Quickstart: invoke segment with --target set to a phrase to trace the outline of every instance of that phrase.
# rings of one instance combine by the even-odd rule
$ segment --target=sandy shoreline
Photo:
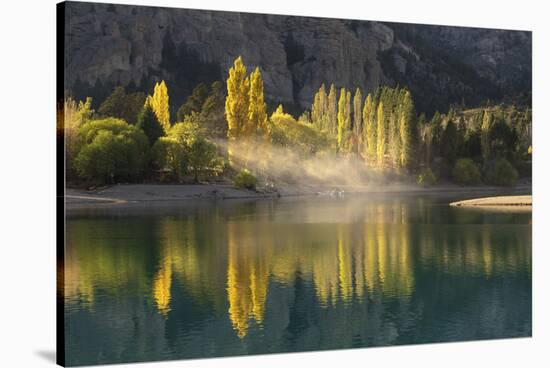
[[[454,202],[450,203],[451,206],[462,207],[525,207],[532,208],[532,195],[516,195],[514,196],[500,196],[479,198],[473,199]]]
[[[531,186],[519,186],[515,188],[504,189],[499,187],[482,186],[478,187],[463,187],[450,184],[426,188],[411,184],[393,184],[382,186],[338,186],[304,185],[298,186],[294,185],[280,186],[275,190],[269,188],[257,191],[236,188],[231,185],[221,184],[175,185],[143,184],[121,184],[94,190],[87,190],[66,188],[65,201],[67,209],[93,207],[128,206],[139,204],[148,204],[180,202],[184,203],[199,200],[210,200],[255,199],[300,196],[340,196],[345,194],[392,193],[424,194],[431,193],[501,193],[505,190],[510,192],[525,193],[530,193]]]

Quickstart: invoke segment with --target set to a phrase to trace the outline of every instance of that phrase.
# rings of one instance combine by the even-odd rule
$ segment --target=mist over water
[[[343,156],[329,151],[325,151],[314,153],[304,153],[299,150],[274,145],[262,142],[253,142],[255,143],[218,141],[217,144],[229,153],[231,164],[237,167],[247,167],[251,172],[256,173],[270,181],[277,183],[284,183],[301,185],[342,186],[352,186],[356,187],[379,184],[383,181],[384,177],[381,172],[368,167],[364,160],[356,155]]]

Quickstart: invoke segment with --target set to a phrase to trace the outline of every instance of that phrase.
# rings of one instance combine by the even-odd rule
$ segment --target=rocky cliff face
[[[310,106],[314,92],[322,83],[351,88],[359,87],[370,92],[380,84],[406,85],[412,90],[420,110],[433,110],[465,98],[472,103],[489,98],[498,99],[508,95],[527,93],[531,87],[531,33],[522,32],[380,23],[376,22],[162,8],[68,2],[66,6],[65,27],[65,87],[78,97],[91,95],[100,101],[116,84],[149,92],[155,80],[166,79],[170,92],[172,105],[179,105],[197,83],[226,79],[228,69],[239,54],[250,68],[259,66],[264,77],[266,97],[271,103],[282,102],[302,108]]]

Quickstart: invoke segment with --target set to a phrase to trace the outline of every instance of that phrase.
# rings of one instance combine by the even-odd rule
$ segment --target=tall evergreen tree
[[[431,147],[430,154],[430,158],[438,156],[440,152],[440,143],[442,132],[442,115],[437,110],[432,117],[429,124],[430,126],[432,142]]]
[[[203,105],[209,96],[209,90],[208,86],[204,83],[199,83],[193,90],[190,96],[186,100],[179,108],[176,115],[177,122],[183,122],[187,116],[189,116],[193,113],[201,113]]]
[[[204,102],[201,109],[200,116],[201,123],[206,129],[207,135],[216,138],[227,138],[227,122],[225,116],[225,87],[221,81],[216,81],[211,84],[210,88],[211,92]]]
[[[485,165],[489,159],[491,155],[490,136],[490,132],[492,120],[492,116],[490,111],[484,110],[482,123],[481,128],[481,141],[482,155]]]
[[[138,115],[140,112],[144,104],[146,96],[142,92],[126,93],[124,87],[118,86],[113,91],[99,107],[98,112],[101,116],[108,117],[117,117],[131,124],[136,124]]]
[[[446,118],[447,122],[442,134],[441,139],[441,153],[448,163],[452,165],[455,161],[457,157],[458,141],[457,127],[453,120]]]
[[[143,131],[148,138],[151,146],[153,146],[158,139],[164,135],[164,130],[150,105],[145,105],[142,109],[138,116],[137,127],[143,130]]]

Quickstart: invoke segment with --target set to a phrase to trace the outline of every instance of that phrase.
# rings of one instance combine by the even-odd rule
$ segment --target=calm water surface
[[[118,208],[70,211],[66,226],[65,296],[66,357],[68,365],[173,359],[469,340],[531,336],[531,213],[488,212],[448,207],[450,197],[369,195],[339,199],[314,198],[225,202],[168,208],[144,207],[129,209]]]

